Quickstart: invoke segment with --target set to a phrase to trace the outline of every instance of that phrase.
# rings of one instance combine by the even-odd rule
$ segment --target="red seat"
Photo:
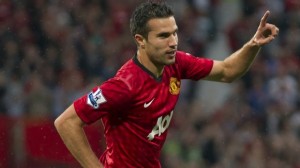
[[[0,116],[0,167],[7,168],[5,167],[9,167],[10,160],[9,155],[10,149],[11,143],[10,145],[11,140],[11,136],[10,138],[11,133],[10,131],[12,127],[13,123],[11,119],[7,117],[3,116]]]
[[[72,165],[72,167],[79,167],[78,163],[73,157],[68,150],[59,136],[54,126],[54,121],[46,119],[42,120],[27,120],[25,123],[24,136],[25,134],[25,144],[27,156],[31,163],[27,163],[28,167],[33,166],[29,164],[38,164],[37,161],[44,162],[40,164],[51,164],[55,165],[60,164],[65,164]],[[86,134],[90,142],[92,148],[98,157],[102,151],[102,141],[103,133],[101,125],[94,124],[90,126],[85,127]]]

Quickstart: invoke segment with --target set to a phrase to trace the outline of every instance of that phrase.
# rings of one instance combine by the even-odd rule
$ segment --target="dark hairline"
[[[163,18],[174,17],[174,13],[171,7],[166,4],[166,2],[161,2],[163,1],[157,2],[150,1],[143,3],[138,6],[133,13],[130,20],[130,30],[131,34],[133,37],[137,34],[141,35],[142,36],[147,39],[150,28],[148,24],[150,20]],[[147,10],[144,12],[148,12],[148,15],[143,13],[144,10]],[[151,11],[154,10],[153,12]]]

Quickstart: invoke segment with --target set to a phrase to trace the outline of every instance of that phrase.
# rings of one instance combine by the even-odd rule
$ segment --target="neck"
[[[147,69],[152,73],[153,73],[155,77],[159,78],[162,75],[164,67],[165,66],[157,65],[151,61],[147,55],[146,54],[139,51],[137,53],[137,58],[140,63]]]

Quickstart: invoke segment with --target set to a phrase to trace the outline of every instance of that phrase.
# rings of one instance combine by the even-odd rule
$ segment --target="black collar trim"
[[[145,66],[140,63],[137,57],[137,54],[135,54],[133,58],[133,62],[141,68],[143,69],[141,70],[143,70],[147,73],[157,81],[161,81],[162,79],[162,74],[161,76],[157,78],[152,72],[148,70]]]

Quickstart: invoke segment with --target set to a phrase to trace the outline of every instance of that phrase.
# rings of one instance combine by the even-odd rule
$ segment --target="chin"
[[[175,63],[175,58],[171,60],[167,60],[165,64],[167,65],[171,65]]]

